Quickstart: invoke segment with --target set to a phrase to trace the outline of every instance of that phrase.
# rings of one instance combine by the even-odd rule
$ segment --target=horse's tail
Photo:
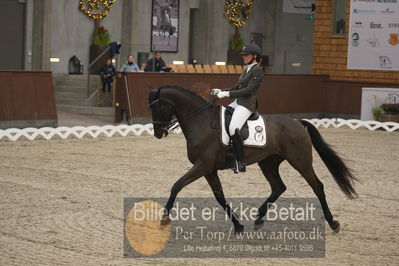
[[[299,120],[302,124],[307,130],[310,136],[313,145],[316,150],[334,178],[336,182],[344,193],[348,198],[356,198],[357,194],[353,186],[356,179],[353,175],[350,170],[336,152],[325,142],[320,134],[314,125],[309,122],[304,120]]]

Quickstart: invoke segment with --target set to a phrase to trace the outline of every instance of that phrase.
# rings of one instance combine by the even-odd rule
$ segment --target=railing
[[[88,71],[87,86],[87,90],[86,97],[89,98],[93,97],[97,92],[97,90],[95,90],[91,95],[90,88],[90,73],[91,69],[95,63],[103,57],[106,53],[110,51],[110,46],[108,46],[105,50],[90,63],[89,62]]]
[[[64,127],[52,128],[48,127],[42,128],[28,128],[22,129],[12,128],[4,130],[0,130],[0,140],[16,141],[20,139],[35,140],[36,138],[49,140],[53,138],[62,138],[60,139],[76,138],[80,139],[86,137],[96,138],[101,136],[110,137],[115,135],[124,136],[132,135],[139,136],[143,134],[153,134],[153,124],[148,124],[144,125],[137,124],[133,125],[120,125],[116,126],[110,125],[99,127],[101,126],[96,126],[84,127],[80,126],[74,127]],[[327,128],[331,127],[338,128],[345,126],[355,130],[361,128],[365,128],[371,131],[382,129],[391,132],[399,130],[399,123],[389,122],[368,121],[354,120],[346,120],[338,118],[332,119],[316,119],[306,120],[310,122],[318,128],[322,127]],[[179,127],[171,131],[178,134],[182,132]]]

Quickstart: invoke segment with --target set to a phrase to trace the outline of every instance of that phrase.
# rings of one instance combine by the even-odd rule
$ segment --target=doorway
[[[0,70],[20,70],[24,69],[24,51],[25,19],[25,9],[26,7],[24,2],[16,0],[0,0],[0,9],[2,13],[0,17],[0,32],[1,36],[0,49]]]

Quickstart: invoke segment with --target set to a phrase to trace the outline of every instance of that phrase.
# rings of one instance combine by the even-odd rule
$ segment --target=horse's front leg
[[[223,208],[231,219],[234,225],[235,232],[236,234],[241,232],[244,230],[244,226],[240,223],[236,216],[236,215],[231,208],[227,203],[224,196],[223,189],[221,184],[220,179],[216,171],[215,170],[212,174],[206,175],[205,176],[205,177],[213,192],[215,197],[218,202]]]
[[[185,186],[191,183],[201,177],[207,174],[206,169],[199,164],[194,164],[192,168],[174,184],[171,190],[171,193],[167,203],[165,207],[165,212],[163,216],[161,221],[161,225],[165,225],[169,223],[170,223],[169,213],[173,206],[177,195]]]

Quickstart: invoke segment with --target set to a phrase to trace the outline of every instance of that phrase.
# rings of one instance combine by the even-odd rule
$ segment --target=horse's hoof
[[[244,226],[240,224],[236,226],[235,227],[235,234],[236,234],[240,233],[244,231]]]
[[[161,227],[162,226],[165,226],[169,224],[170,224],[171,220],[170,220],[169,216],[163,216],[160,222]]]
[[[338,233],[340,230],[340,223],[337,221],[333,221],[333,222],[330,226],[332,230],[336,233]]]
[[[257,230],[261,229],[262,228],[264,224],[264,220],[262,219],[257,219],[254,224],[254,229]]]

